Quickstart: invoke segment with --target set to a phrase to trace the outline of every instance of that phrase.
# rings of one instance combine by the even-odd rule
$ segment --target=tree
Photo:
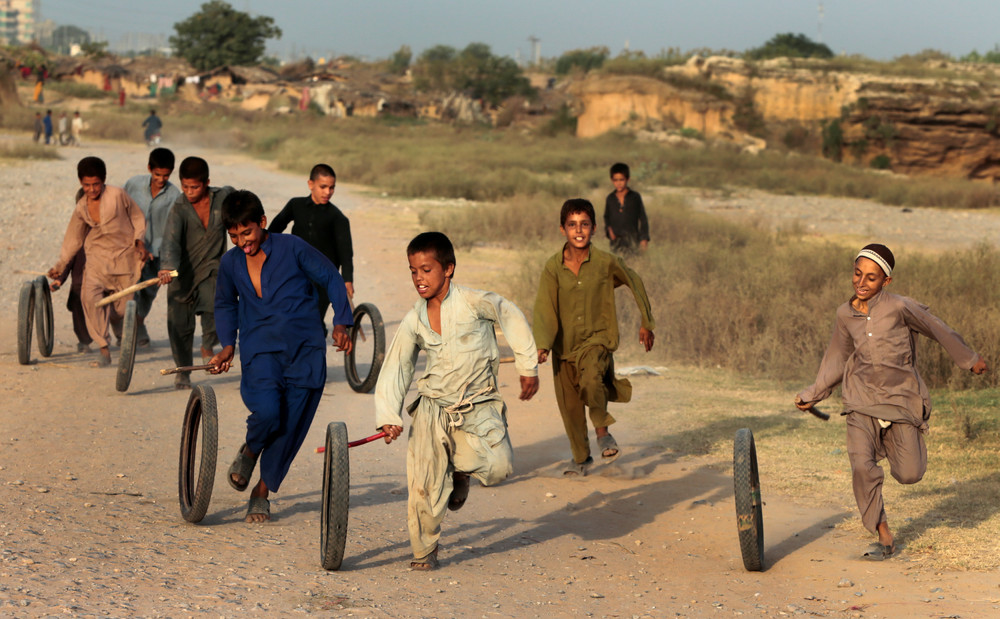
[[[91,38],[88,32],[76,26],[70,25],[63,25],[55,28],[52,33],[52,47],[57,53],[64,54],[69,54],[73,44],[82,46],[91,42]]]
[[[171,36],[169,41],[176,55],[185,58],[192,66],[203,71],[225,65],[256,65],[265,53],[267,39],[282,37],[282,33],[271,17],[263,16],[255,18],[246,13],[236,10],[224,0],[212,0],[201,5],[201,10],[185,20],[174,25],[176,36]]]
[[[744,55],[750,60],[760,60],[780,57],[801,58],[831,58],[835,55],[826,44],[814,42],[804,34],[783,33],[775,35],[761,47],[750,49]]]
[[[482,99],[495,106],[508,97],[516,95],[532,96],[534,91],[516,63],[511,58],[494,56],[489,46],[482,43],[472,43],[460,52],[449,46],[441,45],[430,48],[421,54],[413,69],[417,87],[421,89],[461,91],[476,99]]]
[[[391,73],[399,75],[405,74],[409,67],[412,59],[412,52],[409,46],[403,45],[389,58],[388,68]]]

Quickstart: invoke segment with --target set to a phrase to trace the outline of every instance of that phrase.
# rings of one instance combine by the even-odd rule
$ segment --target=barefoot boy
[[[915,484],[926,472],[927,452],[923,433],[927,431],[931,408],[928,391],[916,368],[916,335],[922,334],[940,343],[959,366],[978,375],[988,371],[985,361],[967,345],[960,336],[917,301],[886,292],[895,263],[893,254],[882,244],[869,244],[855,258],[853,280],[854,296],[838,308],[831,341],[821,363],[815,382],[796,396],[795,405],[803,410],[830,396],[835,386],[843,382],[842,395],[847,428],[847,448],[852,469],[854,493],[864,526],[879,537],[861,556],[869,560],[882,560],[894,555],[895,545],[884,508],[882,493],[884,474],[878,462],[884,458],[889,460],[892,476],[901,484]]]
[[[269,232],[283,232],[289,223],[295,222],[291,233],[301,238],[324,254],[341,272],[350,299],[354,297],[353,278],[353,251],[349,219],[330,201],[336,188],[336,175],[331,166],[321,163],[313,167],[308,182],[310,196],[291,199],[281,211],[271,221]],[[326,291],[317,285],[321,320],[325,321],[326,312],[330,305]]]
[[[609,462],[617,458],[621,451],[607,427],[616,421],[607,410],[607,402],[628,402],[631,396],[631,385],[627,380],[615,378],[612,353],[618,348],[619,338],[614,289],[624,284],[631,289],[642,317],[638,337],[647,352],[654,346],[654,323],[649,302],[641,279],[622,259],[597,249],[591,245],[595,224],[595,212],[591,203],[583,199],[570,199],[561,208],[560,228],[567,241],[561,251],[550,258],[544,266],[534,309],[534,337],[538,347],[538,362],[544,364],[551,350],[557,402],[571,446],[572,458],[564,474],[584,475],[592,462],[585,411],[588,407],[603,460]]]
[[[200,315],[202,332],[201,355],[204,361],[214,355],[214,347],[218,342],[214,314],[215,288],[220,259],[226,248],[226,230],[223,224],[221,212],[223,201],[234,190],[228,186],[220,188],[209,186],[209,168],[206,160],[196,157],[188,157],[182,161],[179,171],[182,193],[173,205],[166,219],[162,241],[161,262],[158,274],[162,284],[168,284],[167,328],[173,359],[178,366],[191,366],[196,317]],[[175,377],[175,389],[186,389],[191,387],[189,372],[178,372]],[[179,274],[175,279],[170,276],[172,270],[177,270]]]
[[[407,247],[409,270],[420,299],[405,316],[391,344],[375,389],[376,426],[388,433],[387,443],[401,436],[403,400],[413,378],[419,350],[426,351],[426,371],[418,381],[419,399],[407,408],[412,417],[407,454],[408,503],[408,527],[414,559],[409,566],[416,570],[436,569],[441,525],[446,509],[457,510],[463,506],[469,491],[470,475],[486,486],[497,484],[512,472],[512,449],[507,432],[506,407],[498,391],[499,354],[494,328],[498,323],[513,350],[521,388],[520,398],[527,401],[537,392],[538,384],[534,342],[523,314],[512,303],[494,293],[471,289],[452,283],[456,263],[452,242],[441,232],[424,232],[413,239]]]
[[[140,279],[147,280],[158,276],[162,243],[167,217],[174,203],[181,195],[180,190],[168,180],[175,166],[175,155],[167,148],[156,148],[151,151],[148,160],[148,173],[134,176],[125,182],[124,189],[143,212],[146,222],[145,244],[153,258],[145,263]],[[160,286],[151,286],[138,291],[135,295],[138,321],[137,344],[141,347],[150,346],[150,337],[144,323]]]
[[[222,223],[235,247],[224,255],[219,266],[214,313],[223,350],[212,358],[213,374],[230,370],[238,335],[241,348],[241,395],[248,410],[246,440],[229,470],[229,483],[239,491],[246,490],[259,456],[261,464],[260,480],[251,493],[246,522],[258,522],[270,520],[269,492],[277,492],[309,429],[323,391],[326,378],[325,340],[321,323],[316,314],[316,297],[311,281],[320,282],[332,295],[334,311],[332,338],[340,351],[351,351],[351,341],[346,328],[353,322],[343,281],[333,264],[311,246],[294,236],[265,232],[266,220],[260,200],[250,191],[236,191],[226,198],[222,210]]]
[[[615,189],[606,198],[604,218],[606,235],[611,242],[612,252],[619,254],[632,254],[638,249],[643,251],[647,248],[649,240],[649,226],[641,195],[629,188],[630,170],[626,163],[616,163],[610,167],[610,176]]]
[[[99,348],[99,359],[91,364],[95,367],[105,367],[111,364],[108,327],[113,316],[120,321],[131,295],[99,308],[95,304],[105,296],[124,289],[137,281],[143,261],[150,257],[144,246],[145,219],[140,209],[122,189],[106,185],[106,165],[98,157],[85,157],[78,162],[77,170],[83,193],[76,205],[65,234],[58,262],[49,270],[48,277],[58,280],[82,247],[87,255],[80,294],[87,328],[91,338]]]

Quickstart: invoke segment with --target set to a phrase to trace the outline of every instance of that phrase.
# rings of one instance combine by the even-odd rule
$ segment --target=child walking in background
[[[631,289],[642,317],[638,337],[647,352],[652,349],[654,341],[654,320],[642,280],[622,259],[593,247],[591,243],[595,225],[595,212],[591,203],[584,199],[571,199],[562,204],[559,227],[567,241],[561,251],[551,257],[543,268],[534,309],[533,335],[538,346],[538,362],[544,364],[551,351],[557,401],[571,446],[572,458],[564,473],[570,475],[584,475],[592,462],[585,409],[589,409],[589,416],[594,426],[602,458],[606,463],[615,460],[621,453],[607,427],[616,421],[607,410],[608,402],[628,402],[631,397],[631,384],[625,379],[615,377],[612,353],[618,348],[619,338],[614,289],[624,284]]]
[[[446,508],[455,511],[465,505],[471,475],[487,487],[503,481],[512,471],[512,448],[507,432],[506,407],[498,391],[499,351],[493,326],[499,324],[515,355],[515,366],[520,376],[520,399],[529,400],[538,390],[535,344],[527,320],[516,306],[499,295],[460,286],[452,282],[456,263],[452,242],[441,232],[426,232],[415,237],[407,247],[409,270],[420,299],[403,319],[389,349],[375,389],[376,426],[387,433],[387,444],[402,435],[402,404],[415,373],[418,352],[426,351],[426,371],[417,383],[420,398],[406,409],[412,417],[407,449],[408,527],[414,559],[409,565],[416,570],[429,570],[437,568],[440,531]]]
[[[645,251],[649,242],[649,225],[641,195],[629,188],[630,170],[626,163],[615,163],[610,170],[611,179],[615,189],[606,198],[604,218],[606,234],[611,243],[611,248],[614,253],[627,255],[635,253],[637,249]]]
[[[916,335],[922,334],[940,343],[959,366],[978,375],[987,371],[986,363],[954,330],[929,312],[927,307],[911,299],[887,292],[895,262],[892,252],[882,244],[869,244],[856,255],[853,274],[854,296],[837,309],[833,334],[814,383],[796,396],[795,405],[803,411],[828,397],[837,385],[843,383],[842,393],[847,429],[847,448],[852,469],[854,493],[864,526],[879,537],[862,555],[867,560],[883,560],[895,554],[895,541],[888,524],[882,496],[884,473],[878,462],[888,458],[893,478],[903,484],[914,484],[923,477],[928,462],[924,434],[927,430],[931,409],[928,390],[916,369]]]

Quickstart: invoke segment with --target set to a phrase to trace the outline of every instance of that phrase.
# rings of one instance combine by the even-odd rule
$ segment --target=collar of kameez
[[[270,246],[271,248],[272,233],[265,230],[265,239],[261,243],[260,247],[260,251],[264,252],[266,257],[271,255]]]
[[[864,257],[870,259],[880,266],[887,277],[891,276],[892,270],[887,261],[874,251],[869,249],[863,249],[856,255],[855,262],[859,257]]]
[[[869,299],[867,304],[868,308],[868,313],[866,314],[854,308],[853,301],[858,297],[853,294],[848,304],[852,312],[857,316],[867,316],[871,315],[874,306],[877,305],[879,301],[884,294],[887,294],[884,289],[876,293],[873,297]]]
[[[584,263],[589,262],[592,256],[592,245],[588,247],[587,256],[583,261]],[[565,251],[569,244],[564,242],[564,246],[562,250],[561,255],[565,255]],[[567,268],[564,261],[560,261],[563,268]]]

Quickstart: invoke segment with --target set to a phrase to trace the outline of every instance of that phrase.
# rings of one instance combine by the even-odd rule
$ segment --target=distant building
[[[40,0],[0,0],[0,43],[5,45],[22,44],[27,44],[36,40],[36,22],[40,9]]]

